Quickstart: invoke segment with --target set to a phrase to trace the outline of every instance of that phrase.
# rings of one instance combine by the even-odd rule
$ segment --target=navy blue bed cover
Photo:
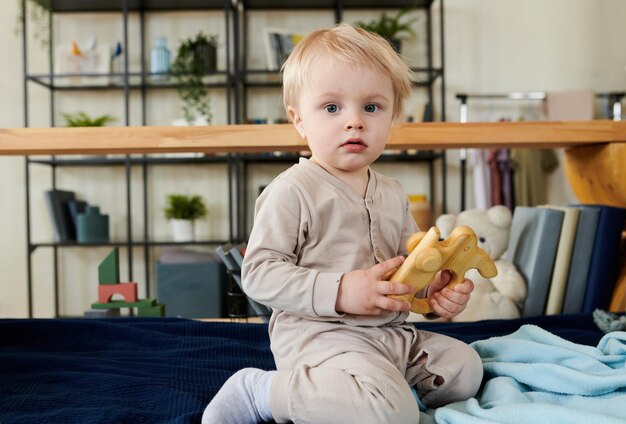
[[[228,377],[237,370],[246,367],[273,369],[275,365],[270,351],[266,324],[243,324],[223,322],[203,322],[172,318],[116,318],[108,319],[0,319],[0,423],[199,423],[203,409]],[[512,333],[524,324],[534,324],[570,341],[596,346],[603,334],[595,325],[590,315],[559,315],[511,320],[499,320],[474,323],[444,323],[432,322],[416,324],[418,328],[448,335],[469,343],[481,339]]]

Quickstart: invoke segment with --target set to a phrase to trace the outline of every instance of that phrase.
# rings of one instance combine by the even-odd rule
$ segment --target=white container
[[[185,242],[194,240],[194,221],[190,220],[176,219],[171,219],[172,226],[173,236],[174,241],[179,242]]]

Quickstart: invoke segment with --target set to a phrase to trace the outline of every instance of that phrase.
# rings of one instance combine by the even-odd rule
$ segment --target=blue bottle
[[[151,50],[151,63],[150,70],[152,74],[152,78],[156,80],[159,79],[166,79],[167,75],[170,71],[170,52],[167,46],[167,41],[165,37],[157,38],[154,46]]]

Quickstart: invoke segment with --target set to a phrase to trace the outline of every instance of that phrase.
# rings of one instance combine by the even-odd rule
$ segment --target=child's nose
[[[362,120],[359,118],[360,117],[356,115],[351,117],[350,118],[346,123],[345,126],[345,130],[354,130],[352,129],[362,130],[364,129],[364,125]]]

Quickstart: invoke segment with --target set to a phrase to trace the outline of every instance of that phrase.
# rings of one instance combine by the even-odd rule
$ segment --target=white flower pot
[[[194,220],[171,219],[172,225],[173,237],[174,241],[178,242],[193,241],[194,239]]]

